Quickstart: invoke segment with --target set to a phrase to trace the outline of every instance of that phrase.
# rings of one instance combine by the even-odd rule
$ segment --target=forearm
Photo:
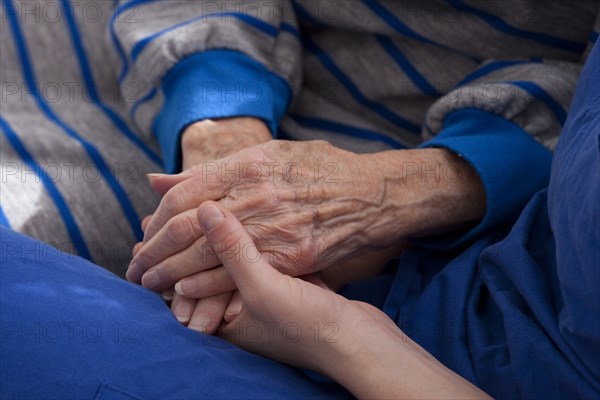
[[[382,192],[381,205],[382,222],[380,226],[374,226],[373,236],[384,235],[397,238],[416,237],[444,233],[476,223],[484,216],[486,208],[485,192],[477,173],[464,159],[445,149],[430,148],[426,149],[391,151],[376,154],[381,173],[380,182]]]
[[[462,158],[445,149],[430,148],[425,149],[389,151],[363,155],[354,155],[355,161],[339,166],[350,170],[343,175],[352,177],[346,181],[341,180],[331,187],[331,196],[336,200],[335,207],[318,206],[321,226],[328,227],[322,243],[346,243],[348,249],[362,249],[355,254],[348,252],[353,258],[367,251],[375,251],[398,245],[407,239],[443,233],[474,224],[483,217],[486,207],[485,192],[476,171]]]
[[[326,372],[360,399],[391,398],[414,399],[490,399],[488,395],[443,365],[418,345],[404,335],[397,328],[395,333],[390,330],[381,330],[378,335],[368,337],[364,346],[355,346],[361,340],[346,340],[347,349],[340,341],[339,355],[331,365],[326,365]],[[354,333],[360,337],[359,332]]]

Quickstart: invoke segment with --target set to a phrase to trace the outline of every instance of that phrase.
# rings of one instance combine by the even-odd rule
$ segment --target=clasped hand
[[[363,254],[386,248],[392,244],[388,237],[375,238],[382,198],[381,189],[375,170],[369,170],[369,165],[361,162],[361,155],[347,152],[320,141],[308,142],[271,141],[264,144],[250,147],[217,161],[201,163],[177,175],[162,175],[152,179],[152,186],[164,197],[154,215],[144,221],[144,242],[138,248],[127,273],[127,278],[155,291],[164,291],[174,286],[178,295],[204,301],[194,312],[194,306],[178,298],[172,308],[180,321],[204,332],[213,334],[228,309],[232,315],[238,314],[241,304],[237,295],[227,308],[236,285],[208,242],[198,224],[197,207],[207,200],[216,201],[239,219],[258,248],[272,266],[286,275],[301,276],[326,269]]]

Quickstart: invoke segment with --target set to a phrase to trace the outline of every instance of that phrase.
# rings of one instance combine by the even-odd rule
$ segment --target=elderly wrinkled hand
[[[235,290],[235,284],[212,250],[197,223],[196,207],[204,201],[213,200],[230,210],[243,224],[260,250],[274,267],[291,276],[298,276],[325,269],[369,252],[396,246],[408,237],[446,231],[480,219],[485,210],[484,191],[474,170],[459,157],[443,149],[428,149],[393,151],[362,155],[348,152],[321,141],[303,142],[273,141],[250,147],[223,159],[198,165],[178,175],[154,177],[152,184],[164,196],[159,207],[147,225],[143,244],[131,262],[127,278],[159,292],[174,286],[178,293],[190,298],[207,298]],[[217,322],[225,311],[229,296],[212,305],[201,320]]]
[[[158,191],[169,189],[146,227],[144,244],[132,261],[127,275],[130,280],[138,282],[153,290],[166,290],[184,277],[203,271],[193,282],[184,282],[180,285],[187,296],[200,297],[220,291],[230,290],[235,287],[223,268],[215,268],[221,264],[200,232],[195,216],[195,207],[207,200],[218,201],[240,219],[261,250],[269,256],[271,263],[283,272],[293,276],[314,272],[369,251],[387,247],[394,242],[382,232],[380,211],[385,198],[377,165],[362,159],[370,156],[349,153],[324,142],[296,142],[272,141],[265,144],[248,148],[222,160],[204,163],[175,176],[164,176],[154,179],[153,184]]]
[[[182,133],[181,144],[182,168],[186,170],[200,163],[215,160],[232,154],[246,147],[263,143],[271,140],[271,133],[263,121],[259,119],[250,117],[235,117],[215,120],[210,119],[198,121],[188,126]],[[171,310],[184,325],[189,323],[191,319],[197,320],[209,310],[222,308],[228,304],[231,293],[220,293],[214,296],[198,299],[183,297],[170,288],[162,293],[163,298],[171,302]],[[147,216],[142,223],[142,230],[145,230],[152,216]],[[139,243],[133,248],[133,257],[143,245]]]

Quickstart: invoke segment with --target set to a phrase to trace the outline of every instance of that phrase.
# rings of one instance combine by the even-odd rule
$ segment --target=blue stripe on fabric
[[[297,38],[298,39],[300,39],[300,33],[297,28],[287,23],[282,23],[280,27],[281,31],[287,32],[291,34]]]
[[[410,28],[405,24],[395,15],[387,9],[376,0],[362,0],[363,3],[389,26],[397,32],[412,39],[416,40],[454,52],[468,58],[473,61],[479,62],[478,59],[460,50],[456,49],[450,47],[434,41],[419,34]]]
[[[323,25],[315,18],[302,6],[296,1],[298,0],[292,0],[292,4],[294,8],[294,10],[298,16],[299,17],[304,20],[318,26]]]
[[[474,81],[482,77],[491,73],[505,68],[510,67],[517,65],[531,63],[536,61],[498,61],[494,62],[491,62],[478,69],[467,76],[461,82],[456,85],[458,87],[463,85]]]
[[[117,199],[123,211],[136,238],[141,241],[143,237],[139,218],[134,208],[123,189],[115,178],[111,173],[106,163],[96,148],[88,141],[82,137],[66,123],[60,119],[44,100],[37,89],[36,81],[27,50],[25,39],[18,23],[17,15],[12,2],[14,0],[5,0],[3,4],[5,5],[9,23],[14,39],[17,45],[17,49],[21,62],[21,66],[26,83],[38,106],[48,119],[61,128],[65,134],[82,145],[87,154],[96,165],[99,171]]]
[[[119,5],[115,10],[111,16],[109,22],[109,29],[111,41],[113,44],[123,65],[118,79],[119,85],[123,82],[128,72],[129,66],[126,54],[116,34],[115,27],[115,23],[117,19],[122,13],[140,5],[157,1],[159,0],[133,0],[127,3]]]
[[[427,95],[437,97],[442,94],[419,72],[396,46],[390,38],[382,35],[376,35],[376,39],[388,54],[405,73],[417,86],[422,91]]]
[[[232,12],[225,12],[223,13],[218,13],[207,15],[201,15],[164,29],[138,41],[134,46],[131,52],[131,58],[135,61],[147,45],[159,37],[167,33],[200,20],[205,20],[210,18],[225,17],[232,17],[238,19],[272,37],[276,37],[278,33],[278,29],[275,27],[259,19],[242,13]]]
[[[3,226],[9,229],[12,229],[9,222],[3,209],[0,204],[0,226]]]
[[[136,119],[135,121],[137,111],[140,106],[154,98],[158,93],[158,89],[156,88],[151,89],[147,94],[137,101],[135,103],[131,109],[130,110],[130,118],[133,123],[136,124]]]
[[[410,38],[423,42],[434,45],[438,45],[439,44],[417,33],[407,26],[399,19],[392,13],[379,3],[375,0],[362,0],[363,3],[384,21],[391,27],[398,32]]]
[[[590,35],[589,41],[593,44],[594,43],[597,41],[600,35],[598,32],[592,32]]]
[[[67,24],[71,35],[73,46],[76,52],[88,94],[95,105],[101,109],[108,117],[116,127],[150,159],[158,165],[162,165],[162,159],[151,149],[136,135],[132,132],[124,121],[111,109],[101,100],[96,88],[88,59],[82,43],[78,29],[71,10],[70,0],[62,0],[62,6]]]
[[[514,81],[510,82],[503,82],[514,85],[524,90],[534,97],[543,102],[552,110],[556,117],[563,126],[567,117],[567,113],[561,105],[546,92],[543,88],[532,82],[524,81]]]
[[[11,144],[20,157],[31,170],[35,171],[40,178],[45,188],[54,202],[63,220],[75,248],[80,256],[91,260],[91,255],[87,247],[77,224],[65,200],[52,180],[43,169],[36,164],[33,157],[28,151],[20,140],[18,136],[4,119],[0,116],[0,127]]]
[[[420,127],[401,116],[395,113],[383,105],[372,101],[365,96],[352,81],[335,63],[330,56],[323,51],[317,44],[308,37],[303,37],[303,44],[306,49],[315,54],[327,70],[341,83],[357,102],[375,112],[385,119],[391,122],[399,127],[415,134],[420,134]]]
[[[475,15],[497,30],[510,35],[536,41],[540,43],[564,50],[579,53],[585,49],[586,45],[585,43],[564,39],[549,35],[530,31],[514,27],[495,15],[466,4],[461,0],[447,0],[445,1],[460,11],[468,12]]]
[[[395,149],[404,149],[407,147],[387,136],[373,131],[344,124],[319,118],[302,116],[295,114],[290,114],[289,117],[301,126],[342,134],[355,137],[366,140],[383,142]]]

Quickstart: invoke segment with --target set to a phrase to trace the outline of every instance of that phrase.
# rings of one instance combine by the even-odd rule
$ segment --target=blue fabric
[[[292,368],[246,352],[220,339],[191,331],[179,324],[159,296],[139,286],[129,283],[83,259],[59,251],[51,246],[25,237],[5,228],[0,228],[1,280],[0,303],[0,398],[66,399],[71,398],[133,399],[251,398],[348,398],[348,393],[335,383],[317,384]]]
[[[199,120],[241,116],[255,117],[263,120],[274,135],[291,99],[291,89],[285,80],[268,70],[262,65],[248,56],[238,52],[229,50],[210,50],[190,56],[176,64],[164,78],[162,85],[165,101],[163,108],[155,119],[153,128],[162,150],[165,168],[168,173],[179,172],[181,162],[180,137],[184,129],[190,124]]]
[[[458,236],[455,231],[450,235],[414,241],[417,245],[439,249],[446,249],[464,244],[491,228],[515,219],[518,213],[534,193],[547,186],[549,179],[552,154],[519,126],[501,116],[472,108],[452,112],[445,118],[443,129],[439,135],[418,147],[423,148],[439,147],[448,149],[460,155],[474,167],[482,181],[486,194],[486,213],[480,224]]]
[[[496,228],[482,237],[463,253],[420,251],[407,252],[403,257],[384,309],[408,335],[445,364],[497,398],[589,399],[600,398],[600,69],[600,48],[597,44],[584,69],[568,119],[558,144],[552,166],[550,186],[533,196],[514,225]]]
[[[449,367],[497,398],[592,399],[600,397],[600,198],[600,45],[596,45],[586,66],[552,164],[550,186],[537,192],[524,208],[516,222],[490,230],[464,251],[408,251],[402,257],[383,308],[407,334]],[[179,325],[158,296],[83,260],[4,228],[0,228],[0,397],[129,399],[146,398],[285,398],[344,397],[349,395],[334,383],[310,381],[303,373],[238,349],[218,339],[193,332]],[[379,290],[388,284],[383,277],[371,285],[371,290]],[[358,293],[367,301],[380,302],[376,293]]]
[[[568,121],[563,136],[559,142],[553,162],[553,169],[548,194],[548,202],[550,227],[558,244],[556,254],[557,274],[563,303],[560,316],[559,329],[568,344],[579,356],[581,361],[596,377],[596,383],[600,380],[600,174],[600,42],[597,42],[577,89],[577,95],[572,104]]]
[[[10,229],[11,227],[9,222],[0,204],[0,225]]]

